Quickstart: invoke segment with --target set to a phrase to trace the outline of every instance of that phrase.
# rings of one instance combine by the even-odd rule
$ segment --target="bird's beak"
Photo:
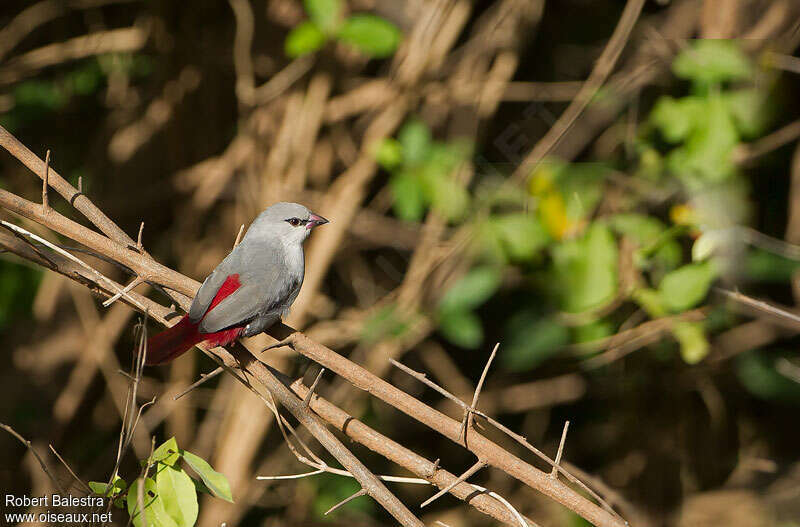
[[[313,213],[310,214],[308,222],[309,228],[312,228],[329,223],[329,220],[323,217]]]

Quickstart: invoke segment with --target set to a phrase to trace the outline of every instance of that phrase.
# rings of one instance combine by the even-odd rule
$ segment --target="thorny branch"
[[[0,189],[0,206],[8,210],[41,224],[82,245],[133,270],[142,279],[168,288],[181,294],[181,307],[188,307],[189,300],[200,284],[156,262],[147,253],[138,251],[135,242],[128,237],[84,195],[78,196],[77,190],[50,168],[50,185],[68,199],[81,204],[81,212],[107,236],[96,233],[52,210],[47,214],[41,213],[41,207],[7,191]],[[346,469],[356,477],[369,495],[378,501],[404,525],[422,525],[417,518],[359,461],[330,432],[316,415],[303,405],[303,401],[286,388],[267,368],[242,346],[238,344],[229,351],[202,349],[224,365],[229,373],[234,373],[233,368],[240,368],[246,377],[235,376],[250,389],[258,391],[248,379],[270,393],[300,421]],[[271,329],[271,335],[291,335],[286,342],[298,351],[345,378],[356,386],[367,391],[451,439],[457,441],[460,425],[456,422],[371,374],[327,348],[311,341],[301,334],[281,324]],[[623,526],[621,520],[558,481],[552,480],[545,474],[475,432],[469,447],[478,457],[547,495],[599,526]],[[45,164],[6,131],[0,128],[0,144],[43,179]],[[126,296],[141,311],[147,310],[150,316],[163,323],[169,310],[130,291]],[[119,292],[122,288],[108,280],[102,280],[93,276],[90,280],[97,285],[96,289]]]

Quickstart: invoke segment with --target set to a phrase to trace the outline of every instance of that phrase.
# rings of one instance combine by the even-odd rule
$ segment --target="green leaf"
[[[433,166],[428,166],[422,171],[423,179],[423,187],[431,204],[432,208],[447,219],[453,221],[463,218],[467,211],[470,199],[469,194],[462,184],[455,180],[452,173],[438,170]]]
[[[324,32],[328,34],[334,33],[340,22],[340,16],[342,8],[340,0],[305,0],[304,3],[306,11],[313,22]]]
[[[440,312],[463,311],[474,309],[481,305],[493,295],[499,287],[501,282],[501,274],[496,268],[487,266],[473,268],[447,291],[438,306]]]
[[[195,486],[188,474],[180,467],[176,468],[172,466],[159,463],[156,478],[157,492],[163,504],[165,512],[174,520],[178,527],[190,527],[195,524],[198,514],[198,502]]]
[[[707,356],[710,350],[710,345],[706,336],[703,324],[699,322],[678,322],[672,327],[672,332],[680,346],[680,353],[684,361],[688,364],[695,364],[699,362]]]
[[[490,217],[491,226],[497,238],[500,242],[509,260],[515,262],[529,261],[551,241],[549,234],[539,218],[531,214],[521,213],[514,213]]]
[[[384,169],[391,170],[398,167],[403,161],[403,150],[401,144],[396,139],[388,138],[382,141],[375,152],[375,159]]]
[[[446,311],[441,314],[439,322],[439,331],[451,342],[466,349],[476,349],[483,341],[483,329],[480,319],[473,313],[469,311]]]
[[[651,243],[666,230],[664,224],[656,218],[642,214],[636,213],[622,213],[612,216],[609,220],[609,225],[618,233],[624,235],[629,236],[641,246],[645,246]]]
[[[141,479],[135,480],[131,485],[127,495],[127,509],[135,527],[144,527],[146,518],[146,525],[149,527],[178,527],[172,517],[167,514],[161,497],[158,493],[156,483],[153,479],[147,478],[145,482],[143,496],[143,512],[138,505],[138,491]]]
[[[432,145],[432,140],[430,131],[426,124],[419,120],[413,119],[404,125],[398,133],[398,139],[402,149],[404,161],[410,165],[418,164],[428,158]]]
[[[659,286],[659,295],[665,307],[672,312],[683,312],[697,305],[705,298],[712,283],[716,277],[716,271],[711,262],[702,262],[685,265],[667,274],[662,280]]]
[[[374,58],[382,58],[387,57],[394,53],[401,40],[401,32],[395,25],[380,17],[368,14],[358,14],[346,19],[339,29],[337,36],[339,40],[353,46],[363,53]]]
[[[605,320],[597,320],[586,324],[574,327],[572,332],[573,340],[576,343],[590,342],[602,339],[611,335],[614,334],[614,328],[612,324]]]
[[[569,329],[562,324],[548,318],[542,318],[541,314],[528,310],[518,312],[511,316],[505,328],[506,339],[502,347],[502,352],[499,358],[504,367],[513,371],[526,371],[534,368],[544,361],[556,354],[569,340]]]
[[[285,53],[290,57],[294,58],[314,52],[320,49],[325,43],[327,38],[321,29],[314,23],[309,21],[305,21],[292,29],[285,41],[284,45]]]
[[[95,494],[106,497],[111,496],[115,496],[126,489],[127,487],[125,480],[117,476],[111,486],[104,482],[100,482],[90,481],[88,484],[90,488]]]
[[[733,40],[715,39],[699,39],[694,41],[676,57],[672,65],[672,69],[676,76],[704,85],[750,78],[753,72],[752,66],[748,58],[742,51],[737,42]]]
[[[797,271],[800,270],[800,261],[789,259],[782,256],[758,249],[754,249],[746,254],[743,267],[744,273],[750,280],[765,282],[782,283],[789,283]]]
[[[736,363],[736,370],[739,380],[749,392],[759,398],[770,401],[776,401],[800,404],[800,384],[788,378],[776,370],[776,362],[780,360],[795,359],[796,353],[792,352],[768,352],[764,350],[752,350],[739,356]]]
[[[388,336],[393,337],[398,337],[404,334],[409,326],[409,322],[405,319],[401,317],[396,304],[392,303],[383,307],[365,321],[361,333],[361,340],[368,344],[373,344]]]
[[[734,125],[732,117],[721,97],[713,95],[708,98],[702,113],[702,118],[690,134],[684,145],[671,151],[667,158],[667,163],[670,170],[693,189],[707,182],[719,182],[727,179],[735,174],[735,167],[732,157],[733,150],[739,142],[739,136]]]
[[[180,455],[180,450],[174,437],[172,437],[159,446],[153,453],[151,459],[151,463],[155,463],[159,462],[173,467],[178,460]]]
[[[562,308],[569,312],[582,312],[600,308],[614,298],[617,288],[617,266],[618,254],[616,242],[608,227],[595,222],[587,230],[582,237],[566,241],[554,246],[552,251],[554,275],[553,286],[561,298]]]
[[[740,89],[722,94],[725,103],[734,120],[736,126],[742,136],[749,139],[755,138],[765,133],[774,117],[774,107],[765,93],[757,89]]]
[[[201,478],[203,482],[216,497],[223,499],[232,503],[233,501],[229,483],[226,477],[222,474],[213,470],[209,463],[193,453],[184,450],[180,450],[184,460],[197,474]]]
[[[684,97],[677,100],[668,96],[663,96],[658,99],[649,116],[649,123],[658,129],[666,140],[671,143],[678,143],[684,141],[688,136],[690,132],[696,125],[697,120],[703,117],[701,110],[704,105],[704,100],[699,97]]]
[[[390,181],[390,186],[393,198],[393,209],[396,215],[403,220],[417,222],[421,220],[425,212],[425,200],[424,189],[419,179],[407,171],[404,171],[393,175]]]

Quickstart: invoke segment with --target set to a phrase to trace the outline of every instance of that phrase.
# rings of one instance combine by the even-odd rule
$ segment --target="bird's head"
[[[248,230],[247,236],[266,236],[280,238],[285,244],[302,244],[315,227],[328,223],[328,220],[312,212],[304,206],[296,203],[280,202],[269,207],[258,216]]]

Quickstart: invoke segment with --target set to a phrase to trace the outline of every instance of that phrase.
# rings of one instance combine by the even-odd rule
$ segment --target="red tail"
[[[245,327],[233,327],[214,333],[202,333],[198,331],[199,323],[193,323],[189,320],[188,315],[184,316],[176,325],[161,332],[148,339],[147,348],[146,365],[156,365],[170,361],[184,353],[200,342],[206,341],[213,346],[224,346],[237,339]],[[233,274],[228,276],[210,304],[206,313],[214,308],[226,297],[235,291],[240,285],[238,274]]]
[[[146,365],[152,365],[161,364],[169,361],[177,357],[190,349],[196,344],[202,341],[206,336],[198,332],[198,324],[194,324],[190,322],[186,314],[176,325],[161,332],[148,339],[147,348]]]

